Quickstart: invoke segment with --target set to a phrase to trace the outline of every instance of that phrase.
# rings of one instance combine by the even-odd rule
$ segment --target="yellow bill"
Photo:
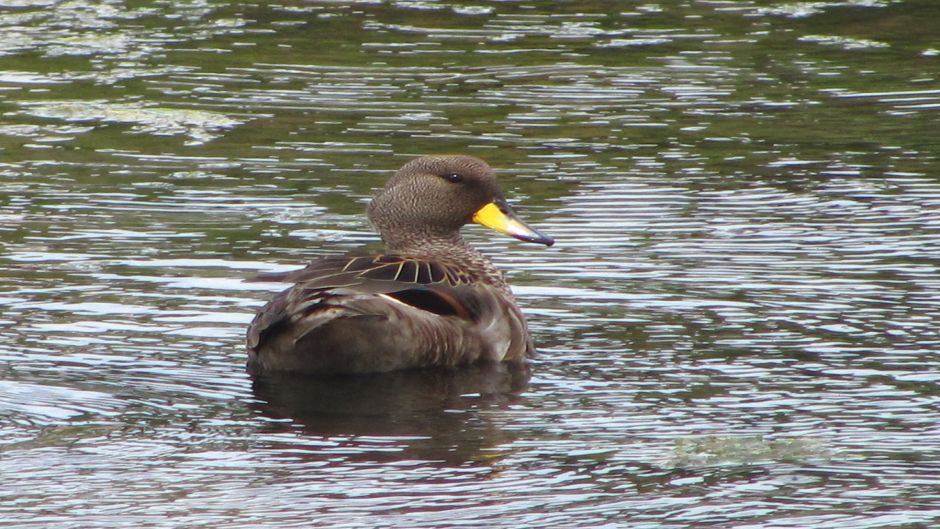
[[[496,199],[476,211],[472,218],[474,222],[523,241],[540,243],[550,247],[555,241],[550,237],[529,226],[521,220],[518,217],[504,200]]]

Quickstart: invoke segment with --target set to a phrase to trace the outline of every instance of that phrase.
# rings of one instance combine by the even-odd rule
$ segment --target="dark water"
[[[940,526],[940,256],[940,4],[932,1],[752,2],[290,2],[250,4],[215,2],[64,2],[42,0],[0,3],[0,526],[25,528],[240,527],[930,528]],[[508,271],[542,352],[527,371],[500,369],[406,373],[316,382],[288,377],[253,381],[243,372],[245,325],[272,290],[240,279],[377,241],[362,216],[366,200],[393,170],[416,154],[466,151],[500,168],[504,187],[523,215],[559,241],[547,251],[469,228],[466,234]]]

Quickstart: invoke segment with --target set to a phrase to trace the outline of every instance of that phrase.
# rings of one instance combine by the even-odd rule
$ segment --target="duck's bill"
[[[554,240],[550,237],[529,226],[519,218],[504,200],[498,199],[482,207],[473,215],[472,220],[476,223],[523,241],[539,243],[549,246],[554,245]]]

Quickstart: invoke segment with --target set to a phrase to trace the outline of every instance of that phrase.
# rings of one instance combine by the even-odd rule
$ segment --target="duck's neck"
[[[459,266],[476,279],[483,280],[490,284],[499,288],[511,297],[511,291],[502,274],[488,258],[471,246],[457,233],[445,236],[434,234],[410,234],[406,237],[393,238],[382,232],[382,238],[386,245],[386,253],[438,261]]]

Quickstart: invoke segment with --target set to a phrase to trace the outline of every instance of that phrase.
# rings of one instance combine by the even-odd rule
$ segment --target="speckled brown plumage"
[[[459,234],[460,227],[474,220],[484,206],[492,205],[514,223],[511,236],[549,245],[554,241],[519,222],[501,194],[491,168],[480,159],[467,156],[428,156],[411,161],[395,174],[368,207],[369,217],[386,244],[386,254],[321,258],[301,270],[260,276],[254,280],[283,282],[294,284],[263,307],[250,325],[247,342],[251,371],[287,371],[319,374],[377,372],[419,367],[463,365],[483,361],[522,362],[533,350],[526,323],[501,273],[487,258],[468,245]]]

